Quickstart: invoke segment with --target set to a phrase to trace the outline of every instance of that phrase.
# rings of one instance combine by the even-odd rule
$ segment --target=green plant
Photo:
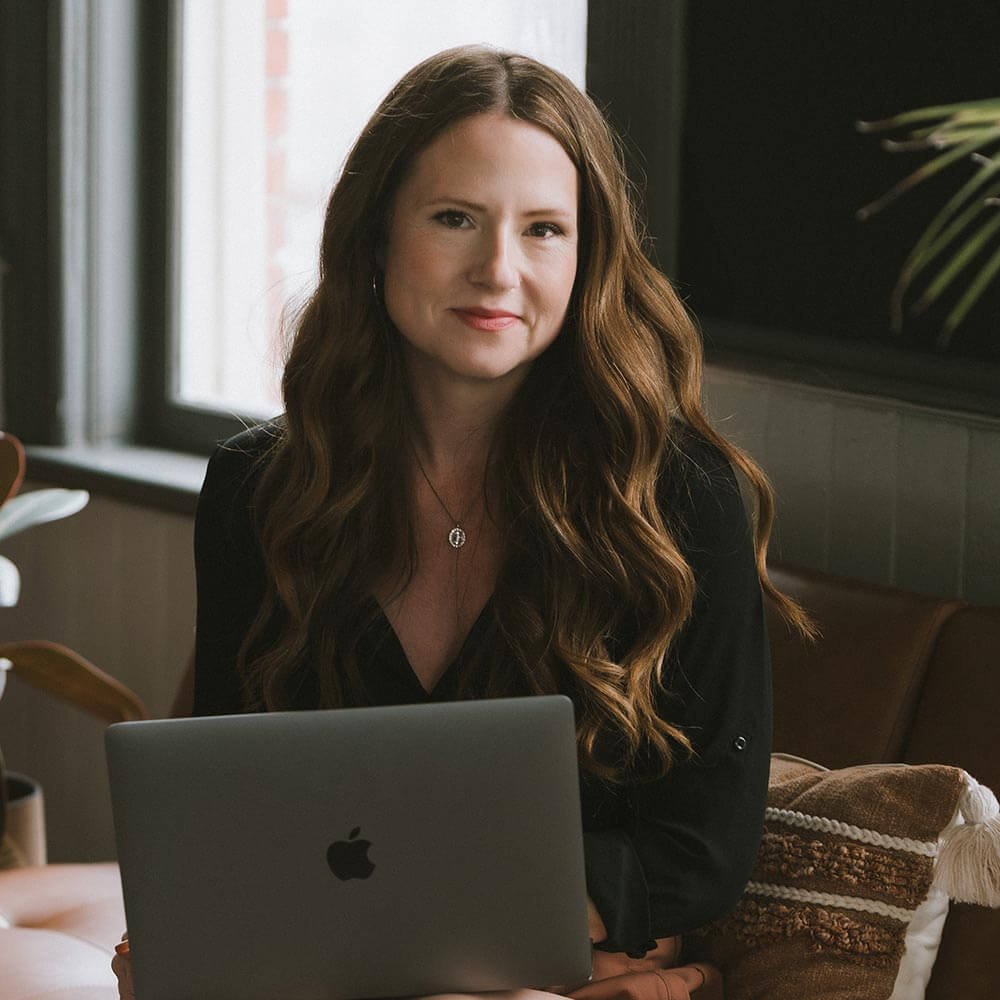
[[[973,306],[1000,273],[1000,247],[994,246],[1000,226],[1000,160],[988,155],[1000,145],[1000,97],[918,109],[878,121],[857,123],[858,130],[865,133],[901,132],[902,136],[885,138],[881,144],[888,152],[935,151],[936,155],[891,188],[883,196],[859,210],[858,219],[866,220],[924,181],[935,176],[957,162],[972,160],[979,167],[940,209],[909,252],[892,293],[890,307],[892,327],[898,333],[903,327],[905,298],[919,278],[923,286],[909,310],[913,314],[922,313],[973,266],[978,266],[946,317],[938,337],[939,346],[946,347]]]

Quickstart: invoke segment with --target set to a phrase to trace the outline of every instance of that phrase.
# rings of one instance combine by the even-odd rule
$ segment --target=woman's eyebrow
[[[435,196],[426,202],[426,207],[443,206],[466,209],[475,212],[485,212],[489,209],[484,205],[459,198],[451,198],[444,196]],[[526,217],[552,217],[557,216],[567,218],[575,218],[577,213],[574,209],[553,207],[535,209],[522,213]]]
[[[486,207],[480,204],[468,201],[464,199],[447,197],[448,196],[438,196],[428,200],[427,206],[443,205],[447,205],[452,207],[468,209],[472,211],[482,212],[486,212]]]
[[[548,208],[537,209],[524,213],[527,217],[552,217],[575,218],[577,214],[576,210],[572,210],[565,208],[554,207]]]

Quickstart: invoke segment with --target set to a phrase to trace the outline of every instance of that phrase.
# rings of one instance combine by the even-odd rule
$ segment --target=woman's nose
[[[504,290],[516,287],[519,283],[516,237],[501,230],[497,230],[491,233],[484,233],[481,243],[477,248],[477,257],[470,272],[472,282],[496,290]]]

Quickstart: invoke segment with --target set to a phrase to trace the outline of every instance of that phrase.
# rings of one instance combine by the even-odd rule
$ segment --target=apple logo
[[[327,862],[331,871],[338,879],[345,881],[353,878],[366,879],[371,875],[375,867],[367,855],[371,842],[363,839],[356,839],[360,832],[360,827],[356,827],[350,832],[348,840],[334,841],[327,849]]]

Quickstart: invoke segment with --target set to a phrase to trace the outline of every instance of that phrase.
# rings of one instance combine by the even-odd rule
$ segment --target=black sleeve
[[[252,517],[253,496],[265,433],[259,430],[246,432],[219,446],[211,457],[197,507],[194,536],[197,602],[194,715],[236,714],[243,709],[236,667],[237,652],[260,606],[264,588],[264,565]]]
[[[750,529],[735,475],[720,452],[688,434],[681,458],[664,479],[661,495],[671,523],[684,525],[678,536],[681,547],[694,572],[697,589],[692,615],[677,640],[669,658],[672,696],[662,701],[662,716],[681,727],[695,745],[695,757],[678,761],[665,778],[649,783],[637,783],[628,790],[631,828],[603,830],[585,834],[588,888],[610,934],[601,949],[641,953],[651,947],[653,939],[683,933],[707,923],[730,910],[745,889],[762,835],[771,743],[771,699],[769,649]]]

